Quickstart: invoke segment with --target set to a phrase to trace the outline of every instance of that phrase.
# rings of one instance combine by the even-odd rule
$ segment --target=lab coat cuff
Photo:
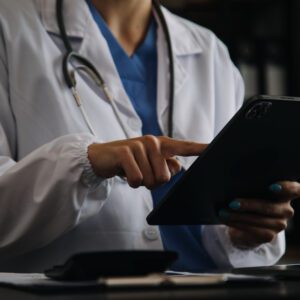
[[[106,184],[104,183],[108,181],[106,179],[96,175],[88,158],[88,148],[91,144],[95,142],[96,141],[88,141],[80,143],[80,144],[78,148],[79,154],[78,154],[83,170],[81,177],[81,182],[87,187],[91,190],[94,190],[98,188],[101,184]]]
[[[241,249],[234,246],[229,235],[229,227],[224,225],[204,225],[202,228],[202,239],[205,248],[220,269],[227,269],[245,267],[263,266],[275,264],[285,252],[285,237],[284,232],[279,233],[275,239],[272,242],[263,244],[258,247],[250,249]]]

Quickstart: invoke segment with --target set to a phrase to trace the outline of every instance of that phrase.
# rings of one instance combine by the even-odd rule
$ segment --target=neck
[[[129,55],[133,54],[146,35],[151,16],[152,4],[152,0],[92,0],[93,4],[104,19],[115,37],[127,53]]]

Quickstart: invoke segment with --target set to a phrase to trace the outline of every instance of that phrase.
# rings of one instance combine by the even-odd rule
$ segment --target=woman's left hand
[[[288,220],[293,217],[294,211],[291,205],[292,200],[300,197],[300,184],[297,182],[290,182],[286,181],[274,184],[269,187],[270,192],[274,195],[274,200],[256,199],[236,199],[229,203],[229,208],[219,211],[219,215],[225,224],[229,226],[229,233],[232,243],[239,248],[254,248],[265,243],[272,242],[279,232],[283,231],[287,228]]]

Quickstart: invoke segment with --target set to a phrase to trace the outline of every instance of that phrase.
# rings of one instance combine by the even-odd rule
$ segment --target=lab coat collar
[[[201,53],[203,41],[197,39],[186,27],[182,22],[178,22],[178,17],[176,17],[166,9],[162,8],[169,28],[174,54],[176,56],[181,56]],[[88,6],[84,0],[65,0],[64,5],[64,15],[66,31],[68,36],[80,38],[84,38],[88,23],[91,21],[91,17]],[[55,34],[59,34],[59,30],[56,17],[56,1],[52,0],[35,0],[37,4],[44,26],[47,31]]]
[[[202,53],[203,49],[203,44],[205,42],[200,39],[196,39],[196,35],[193,35],[190,29],[188,29],[184,23],[180,21],[178,17],[174,15],[165,8],[163,8],[163,13],[167,22],[173,48],[174,56],[182,56],[189,55],[198,54]]]
[[[200,38],[196,39],[197,35],[191,34],[191,29],[187,28],[186,22],[182,22],[181,19],[169,12],[167,9],[163,8],[163,12],[169,29],[173,50],[174,62],[175,82],[174,87],[175,97],[184,85],[188,77],[187,71],[182,59],[181,58],[185,56],[202,54],[204,43]],[[158,119],[160,127],[165,135],[168,131],[169,99],[169,91],[168,87],[169,77],[169,62],[166,62],[166,47],[165,36],[162,29],[162,25],[159,25],[157,40],[158,44],[158,64],[159,68],[157,84],[157,97]],[[160,23],[159,19],[154,12],[157,22]],[[174,132],[174,137],[177,137],[175,130]]]
[[[90,18],[90,15],[88,7],[84,0],[64,0],[64,17],[66,32],[68,36],[72,37],[83,38],[85,34],[85,30],[87,29],[87,25]],[[60,34],[57,22],[56,13],[56,0],[35,0],[37,4],[38,10],[40,14],[42,22],[45,28],[48,32],[56,34]]]

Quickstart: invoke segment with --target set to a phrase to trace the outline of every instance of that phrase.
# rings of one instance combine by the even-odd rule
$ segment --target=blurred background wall
[[[233,60],[242,73],[246,87],[246,98],[258,94],[300,96],[300,0],[162,0],[161,2],[168,8],[175,13],[210,29],[227,45]],[[288,250],[285,261],[300,261],[300,200],[293,203],[296,210],[295,219],[290,223],[287,234]]]

